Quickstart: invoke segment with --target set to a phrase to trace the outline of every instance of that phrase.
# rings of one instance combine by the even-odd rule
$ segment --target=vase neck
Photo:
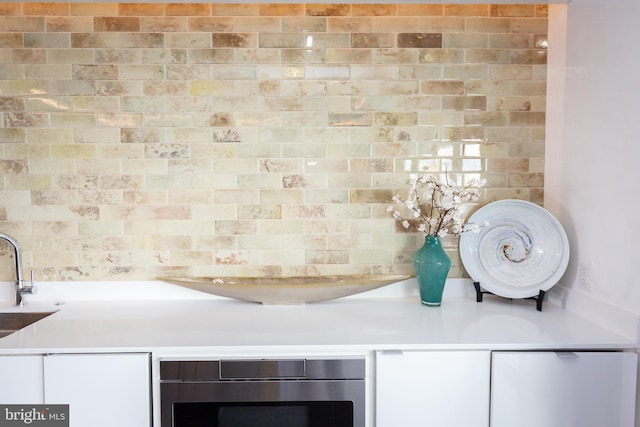
[[[440,237],[437,236],[427,235],[425,237],[425,244],[436,245],[438,245],[439,246],[441,242]]]

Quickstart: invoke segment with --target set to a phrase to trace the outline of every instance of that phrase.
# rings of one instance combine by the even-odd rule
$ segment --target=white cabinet
[[[5,404],[44,404],[43,378],[43,355],[17,355],[15,356],[0,356],[0,403]]]
[[[487,427],[489,423],[490,351],[378,351],[376,357],[376,427],[411,427],[415,426],[444,427],[458,426],[471,427]]]
[[[70,427],[100,427],[104,426],[133,427],[151,426],[151,394],[149,353],[115,354],[73,354],[37,355],[20,355],[0,356],[0,404],[69,404]]]
[[[607,426],[624,427],[633,427],[635,406],[637,359],[636,353],[607,352],[494,352],[492,358],[491,413],[491,427],[549,427],[562,426],[601,427]]]
[[[70,420],[70,427],[82,427],[86,426],[99,427],[140,427],[151,426],[150,362],[148,354],[138,353],[136,354],[69,354],[49,355],[44,358],[44,382],[45,402],[53,404],[69,404]]]

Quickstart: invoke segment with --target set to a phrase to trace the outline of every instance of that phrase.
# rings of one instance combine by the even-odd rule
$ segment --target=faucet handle
[[[30,285],[28,286],[21,286],[20,291],[21,294],[32,294],[30,295],[36,294],[38,289],[34,284],[34,273],[32,269],[30,272]]]

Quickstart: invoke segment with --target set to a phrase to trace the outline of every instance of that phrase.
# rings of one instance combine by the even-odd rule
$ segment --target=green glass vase
[[[429,306],[440,306],[442,301],[442,297],[447,276],[451,266],[451,260],[442,247],[440,238],[435,236],[426,235],[424,244],[415,254],[413,260],[415,270],[422,304]]]

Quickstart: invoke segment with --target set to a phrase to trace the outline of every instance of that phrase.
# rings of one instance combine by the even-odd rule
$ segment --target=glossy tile
[[[28,242],[46,235],[46,246],[24,248],[36,276],[53,280],[150,280],[161,274],[268,274],[412,273],[411,256],[421,240],[405,232],[394,233],[395,223],[386,212],[393,193],[405,187],[409,173],[450,173],[458,181],[479,177],[489,180],[481,203],[506,197],[541,202],[543,198],[548,5],[391,4],[83,3],[0,3],[0,149],[1,193],[0,224]],[[392,235],[399,249],[380,250]],[[466,274],[455,257],[452,277]],[[446,241],[448,251],[455,255],[455,241]]]

